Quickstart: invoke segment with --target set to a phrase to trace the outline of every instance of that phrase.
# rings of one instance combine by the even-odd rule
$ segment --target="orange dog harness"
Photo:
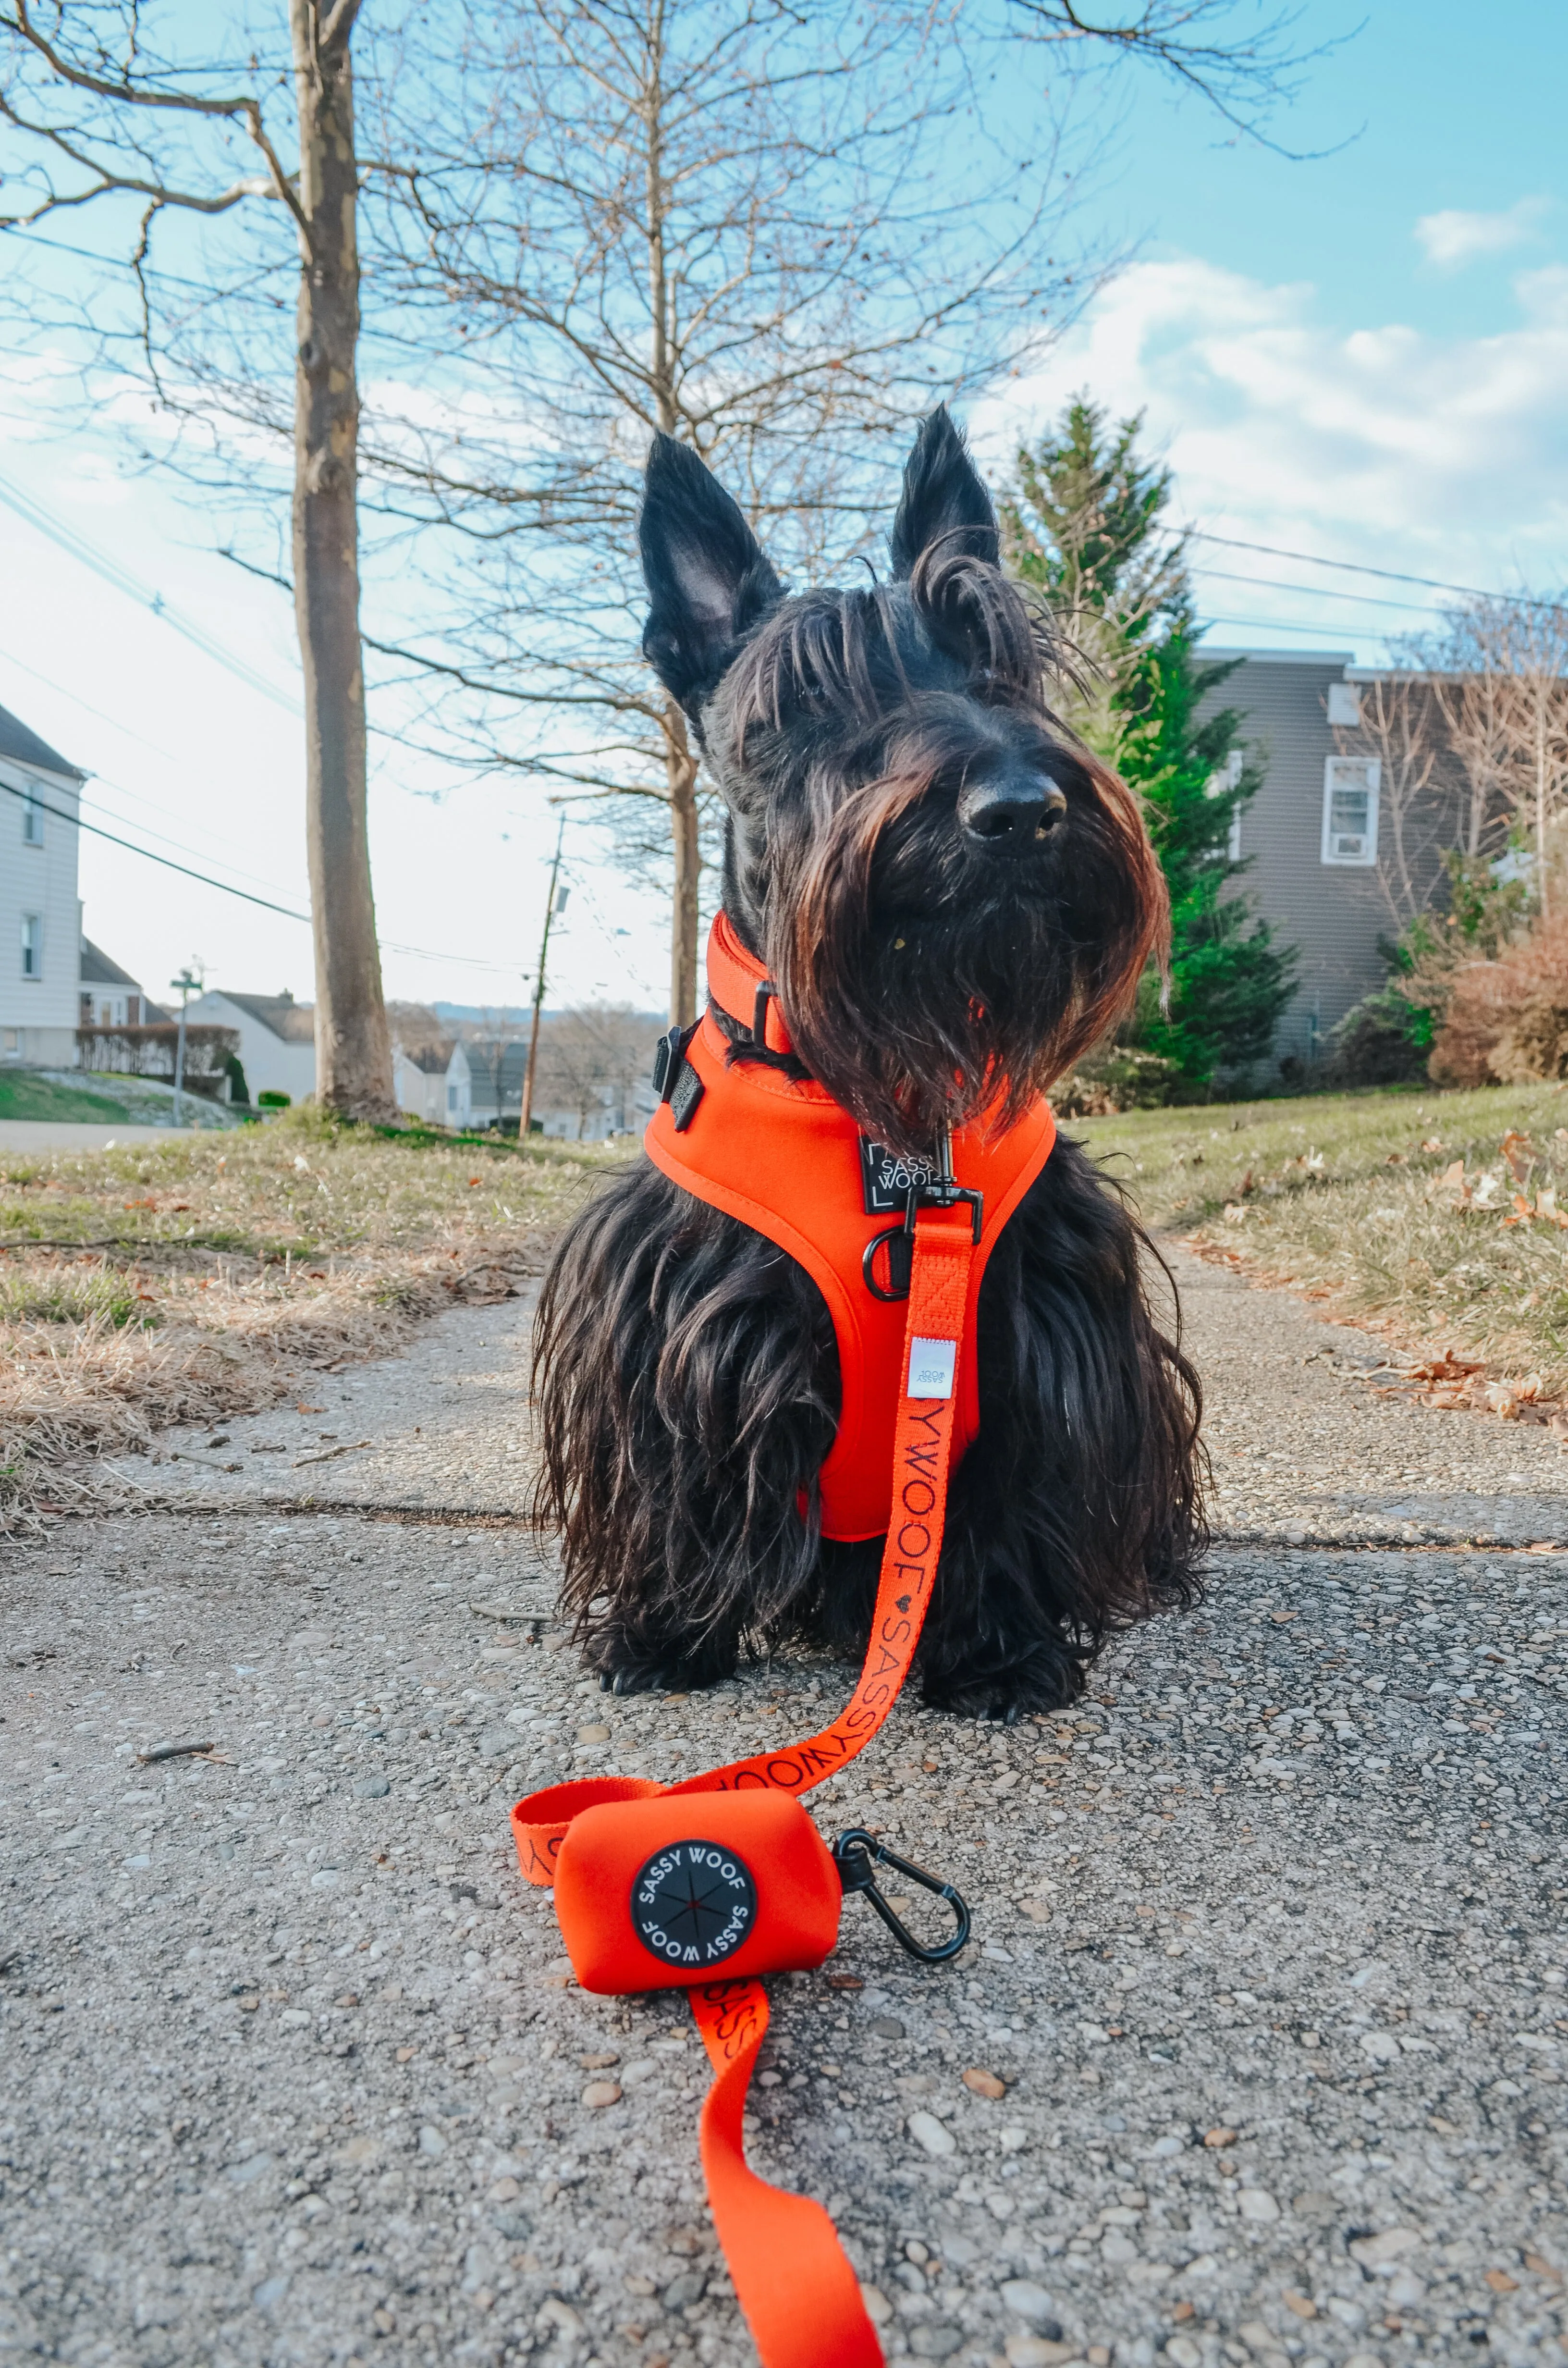
[[[879,2368],[883,2357],[852,2269],[822,2205],[764,2182],[745,2165],[744,2103],[769,2018],[762,1974],[818,1966],[835,1947],[844,1893],[860,1889],[913,1952],[934,1962],[954,1955],[968,1937],[969,1914],[956,1893],[857,1829],[828,1850],[797,1796],[857,1757],[887,1720],[912,1664],[937,1570],[952,1461],[977,1428],[972,1372],[975,1300],[986,1247],[1051,1149],[1051,1113],[1024,1121],[1028,1144],[985,1169],[986,1186],[957,1180],[949,1145],[929,1173],[905,1180],[903,1225],[877,1230],[853,1122],[816,1087],[724,1067],[722,1038],[708,1020],[665,1071],[665,1101],[649,1132],[649,1150],[666,1172],[788,1248],[817,1279],[833,1311],[845,1377],[844,1412],[830,1466],[849,1437],[858,1456],[884,1438],[887,1451],[873,1486],[843,1470],[848,1537],[886,1533],[867,1658],[846,1709],[818,1736],[664,1786],[644,1779],[605,1777],[548,1788],[517,1803],[511,1820],[523,1876],[555,1888],[556,1911],[576,1977],[585,1988],[611,1995],[684,1987],[716,2075],[701,2115],[700,2151],[715,2226],[764,2368]],[[875,1860],[886,1859],[954,1906],[958,1930],[939,1950],[915,1944],[874,1886]],[[710,951],[710,982],[727,1008],[758,966],[732,941],[722,916]],[[699,1107],[712,1122],[701,1181],[689,1178],[681,1142]],[[757,996],[756,1040],[778,1054],[789,1044],[769,990]],[[807,1186],[801,1231],[787,1211],[783,1172],[799,1153]],[[854,1282],[879,1309],[907,1287],[906,1313],[860,1323]],[[853,1187],[853,1220],[824,1222],[834,1179]],[[736,1129],[752,1129],[753,1165],[734,1156]],[[963,1137],[966,1176],[989,1154]]]
[[[748,1062],[728,1064],[725,1040],[710,1011],[665,1059],[663,1099],[645,1133],[647,1154],[673,1181],[772,1240],[812,1274],[831,1312],[838,1349],[841,1395],[838,1429],[820,1474],[821,1533],[836,1541],[881,1537],[888,1528],[898,1361],[903,1337],[902,1297],[907,1282],[907,1235],[889,1216],[906,1214],[909,1186],[929,1179],[930,1163],[901,1161],[861,1136],[853,1119],[816,1083]],[[954,1448],[955,1466],[979,1431],[976,1320],[981,1282],[992,1248],[1054,1147],[1055,1125],[1049,1106],[1040,1100],[1007,1133],[989,1138],[981,1124],[960,1129],[952,1138],[952,1167],[973,1212],[974,1248],[963,1320]],[[707,967],[711,1002],[753,1031],[765,1054],[788,1055],[790,1041],[767,973],[720,913],[710,933]]]

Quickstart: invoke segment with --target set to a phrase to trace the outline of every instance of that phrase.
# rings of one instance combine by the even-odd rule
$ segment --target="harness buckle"
[[[971,1937],[971,1917],[968,1906],[957,1889],[936,1875],[894,1853],[865,1829],[852,1827],[840,1836],[831,1848],[845,1894],[863,1893],[877,1914],[909,1954],[923,1963],[934,1964],[949,1961],[960,1952]],[[926,1947],[914,1937],[879,1889],[875,1877],[876,1865],[882,1862],[947,1902],[955,1913],[955,1933],[937,1947]]]
[[[660,1037],[655,1047],[651,1081],[661,1103],[671,1099],[684,1063],[686,1048],[694,1030],[675,1025]]]
[[[913,1180],[906,1190],[904,1215],[900,1224],[872,1235],[862,1254],[862,1276],[871,1295],[886,1304],[907,1299],[911,1287],[916,1219],[921,1207],[947,1209],[967,1202],[971,1214],[972,1245],[979,1247],[983,1235],[984,1194],[981,1190],[959,1186],[952,1173],[950,1137],[945,1129],[940,1143],[937,1171],[928,1178]],[[879,1281],[876,1269],[877,1252],[886,1246],[888,1280],[885,1286]]]
[[[755,1050],[767,1055],[772,1049],[767,1044],[767,1007],[770,999],[778,1000],[778,988],[773,981],[766,979],[757,984],[755,992],[751,1030]]]

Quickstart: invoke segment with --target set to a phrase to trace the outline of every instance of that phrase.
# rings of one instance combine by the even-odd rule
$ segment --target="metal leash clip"
[[[863,1828],[850,1828],[833,1844],[832,1854],[846,1894],[863,1893],[877,1914],[909,1954],[926,1964],[941,1964],[957,1956],[971,1935],[969,1907],[955,1887],[891,1850]],[[926,1947],[913,1936],[879,1889],[874,1874],[877,1863],[884,1863],[947,1902],[955,1913],[956,1930],[946,1941],[936,1947]]]
[[[872,1235],[862,1256],[862,1275],[872,1295],[886,1304],[908,1298],[911,1284],[916,1217],[921,1207],[945,1209],[966,1203],[970,1207],[972,1244],[980,1246],[983,1219],[983,1192],[958,1185],[952,1169],[951,1130],[944,1127],[938,1135],[936,1171],[927,1178],[913,1180],[907,1189],[904,1217],[900,1224]],[[886,1247],[888,1279],[885,1287],[876,1272],[876,1253]]]

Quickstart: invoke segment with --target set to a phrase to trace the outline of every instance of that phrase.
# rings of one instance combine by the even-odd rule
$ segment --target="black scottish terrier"
[[[1061,660],[1045,620],[1000,571],[997,519],[957,429],[940,408],[918,433],[892,532],[892,582],[788,597],[738,509],[689,448],[660,436],[650,457],[641,529],[650,661],[690,720],[727,808],[722,904],[735,930],[776,982],[800,1074],[814,1076],[876,1142],[928,1153],[939,1129],[995,1110],[1002,1122],[1062,1075],[1124,1008],[1167,923],[1164,885],[1132,796],[1051,714],[1044,683]],[[847,1654],[865,1645],[881,1545],[821,1538],[813,1486],[836,1429],[839,1367],[833,1323],[814,1281],[771,1241],[679,1189],[644,1158],[605,1190],[566,1231],[547,1280],[538,1322],[537,1378],[544,1457],[539,1516],[562,1536],[567,1590],[593,1665],[615,1691],[706,1685],[732,1672],[746,1639],[802,1636]],[[990,1255],[978,1304],[980,1432],[954,1478],[942,1558],[917,1663],[928,1703],[1003,1717],[1070,1701],[1110,1630],[1194,1598],[1203,1531],[1197,1375],[1154,1319],[1145,1292],[1146,1239],[1080,1147],[1062,1138]],[[778,1059],[732,1017],[715,1013],[734,1060]]]

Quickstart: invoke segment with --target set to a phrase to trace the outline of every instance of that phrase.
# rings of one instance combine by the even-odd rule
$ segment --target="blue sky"
[[[1125,97],[1095,197],[1096,220],[1135,252],[1040,370],[982,409],[972,423],[981,450],[998,460],[1081,387],[1119,413],[1142,407],[1175,472],[1177,515],[1237,541],[1489,587],[1568,581],[1568,177],[1557,117],[1568,81],[1568,11],[1536,4],[1480,12],[1455,0],[1371,0],[1359,32],[1309,70],[1305,97],[1275,128],[1292,147],[1344,149],[1299,163],[1221,137],[1202,108],[1145,80]],[[95,818],[292,904],[304,901],[298,723],[0,507],[0,698],[91,772]],[[388,951],[390,992],[479,1003],[517,999],[537,928],[552,825],[528,792],[472,784],[437,804],[430,771],[382,747],[371,801],[379,909]],[[61,437],[49,353],[0,355],[0,472],[194,617],[290,697],[298,688],[287,605],[211,554],[212,529],[155,478],[126,478],[113,421]],[[311,994],[308,932],[84,838],[81,871],[88,931],[156,990],[193,954],[231,987]],[[1376,661],[1389,634],[1430,621],[1427,593],[1202,544],[1199,592],[1217,644],[1337,648]],[[593,860],[581,833],[573,867],[576,893],[560,943],[559,996],[623,995],[656,1007],[667,976],[664,914]],[[1308,41],[1352,31],[1362,13],[1335,0],[1308,0],[1300,29]]]
[[[1559,117],[1568,77],[1568,11],[1540,5],[1479,12],[1454,0],[1373,0],[1366,11],[1315,1],[1301,16],[1304,41],[1350,37],[1309,69],[1302,99],[1273,127],[1292,149],[1335,151],[1294,162],[1247,142],[1232,144],[1198,103],[1145,80],[1121,119],[1121,154],[1101,198],[1107,224],[1135,246],[1135,258],[1039,374],[983,421],[989,439],[1030,427],[1081,385],[1120,412],[1142,408],[1175,469],[1180,515],[1238,539],[1485,587],[1562,582],[1568,567],[1568,188]],[[1421,590],[1198,546],[1202,606],[1228,644],[1349,647],[1369,662],[1384,655],[1383,636],[1430,622]],[[1261,577],[1306,588],[1275,592]]]

